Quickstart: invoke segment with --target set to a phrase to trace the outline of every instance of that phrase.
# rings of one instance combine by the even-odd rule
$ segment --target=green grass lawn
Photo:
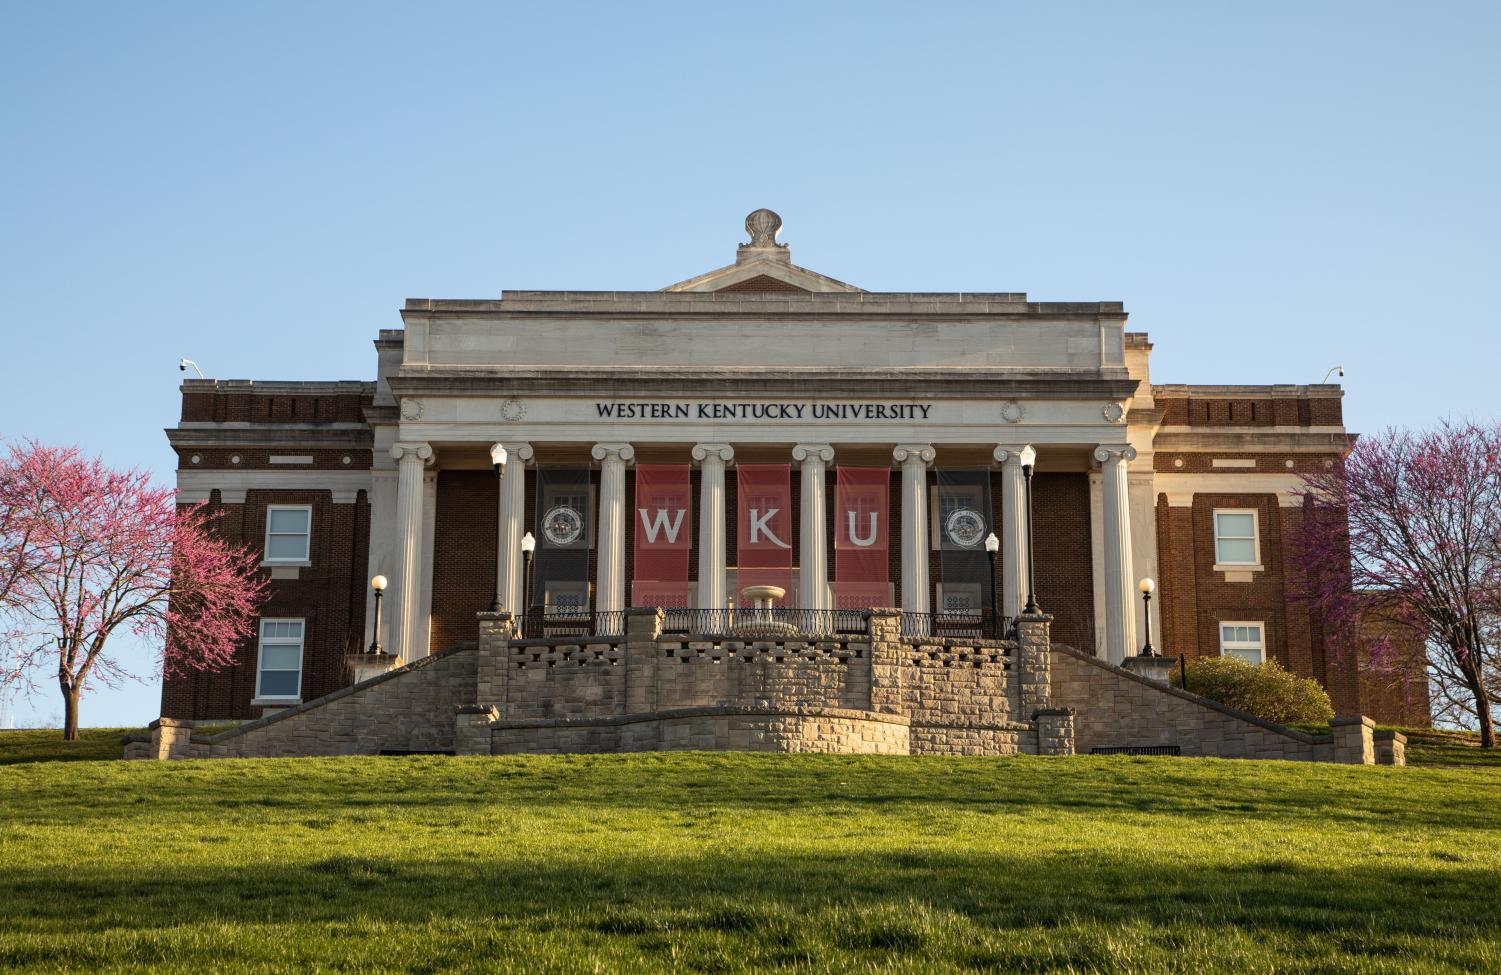
[[[1501,885],[1501,774],[1478,768],[1402,769],[1178,759],[972,759],[681,754],[583,757],[319,759],[194,762],[43,762],[0,766],[0,971],[262,971],[686,972],[855,971],[1406,973],[1501,971],[1501,926],[1493,907]],[[20,743],[0,732],[0,754]]]

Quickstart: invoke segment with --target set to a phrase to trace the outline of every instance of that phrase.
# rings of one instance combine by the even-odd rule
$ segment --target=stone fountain
[[[740,613],[731,628],[731,635],[753,639],[781,639],[798,635],[799,629],[794,623],[775,620],[773,611],[776,601],[783,599],[787,593],[784,588],[772,585],[755,585],[741,589],[742,603],[749,603],[751,608]]]

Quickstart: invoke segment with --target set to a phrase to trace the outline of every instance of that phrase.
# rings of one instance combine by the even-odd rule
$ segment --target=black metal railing
[[[955,638],[1014,639],[1015,618],[1004,616],[997,618],[988,614],[947,612],[931,613],[904,612],[901,618],[901,631],[903,636],[917,638]]]
[[[662,633],[675,635],[741,636],[759,639],[856,636],[868,633],[869,610],[824,610],[781,607],[712,609],[665,607]],[[625,637],[627,611],[567,611],[544,607],[534,607],[517,621],[518,633],[522,639],[617,638]],[[901,613],[901,634],[913,638],[947,638],[1014,639],[1014,617],[1000,617],[998,621],[986,613]]]
[[[573,637],[623,637],[625,633],[625,611],[595,611],[583,612],[559,610],[547,607],[534,607],[517,621],[518,631],[522,639],[563,639]]]
[[[868,610],[826,610],[774,607],[722,609],[666,608],[662,632],[673,634],[740,635],[758,638],[862,635],[868,631]]]

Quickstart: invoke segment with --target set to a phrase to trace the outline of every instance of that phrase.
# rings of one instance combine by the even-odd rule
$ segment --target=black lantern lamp
[[[382,575],[375,575],[371,581],[371,587],[374,592],[374,624],[372,630],[372,641],[367,652],[374,655],[383,653],[379,641],[381,606],[384,591],[388,584],[387,578]]]
[[[1151,616],[1150,603],[1155,587],[1154,579],[1144,577],[1139,583],[1139,589],[1143,596],[1144,606],[1145,634],[1145,643],[1140,653],[1141,656],[1151,657],[1157,655],[1152,645],[1151,636]]]

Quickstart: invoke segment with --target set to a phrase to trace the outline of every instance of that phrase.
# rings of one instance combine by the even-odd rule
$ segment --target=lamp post
[[[388,582],[384,575],[376,575],[372,579],[370,584],[374,592],[374,624],[372,630],[372,642],[367,652],[373,655],[377,655],[383,652],[379,643],[379,636],[381,605],[384,590],[387,586]]]
[[[1152,646],[1151,635],[1150,603],[1155,586],[1154,581],[1150,578],[1143,578],[1139,583],[1139,589],[1143,596],[1145,624],[1145,643],[1139,655],[1148,657],[1156,656],[1156,652]]]
[[[1023,612],[1028,615],[1035,615],[1041,612],[1036,600],[1033,533],[1032,483],[1036,459],[1036,450],[1028,444],[1020,453],[1021,464],[1024,477],[1025,491],[1027,550],[1027,599]]]
[[[495,443],[490,450],[493,468],[495,472],[499,500],[504,498],[503,472],[507,461],[507,451],[501,443]],[[492,600],[488,611],[492,613],[498,613],[501,609],[500,576],[500,560],[497,556],[493,573],[494,583]],[[498,503],[496,508],[498,518],[501,505]],[[497,531],[497,539],[501,532]]]
[[[990,574],[989,598],[994,638],[999,639],[1003,637],[996,592],[997,578],[997,554],[1001,543],[995,533],[991,532],[986,538],[984,543],[989,562]]]
[[[530,610],[531,586],[531,563],[536,544],[535,536],[530,532],[523,534],[521,542],[521,548],[523,555],[523,614],[529,614]]]

